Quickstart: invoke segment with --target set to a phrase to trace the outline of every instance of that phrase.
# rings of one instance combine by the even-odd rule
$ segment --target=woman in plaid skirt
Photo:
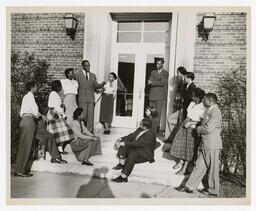
[[[68,153],[64,151],[65,147],[70,141],[74,139],[74,135],[72,129],[67,125],[66,120],[66,116],[64,112],[64,107],[61,99],[60,94],[62,91],[62,86],[60,80],[53,80],[52,83],[51,91],[48,99],[48,104],[49,110],[47,114],[48,123],[47,126],[47,130],[54,135],[54,137],[58,146],[59,151],[63,154],[67,154]]]
[[[182,168],[177,172],[176,173],[177,175],[181,175],[185,174],[186,169],[188,165],[189,161],[192,161],[194,154],[195,146],[197,146],[198,137],[195,129],[197,124],[200,122],[203,117],[205,110],[205,108],[202,102],[202,100],[205,94],[205,92],[199,88],[196,88],[192,93],[192,101],[188,107],[187,112],[188,112],[187,117],[181,124],[179,129],[174,138],[170,151],[170,155],[180,160],[179,161],[173,168],[176,169],[180,168],[182,165]]]

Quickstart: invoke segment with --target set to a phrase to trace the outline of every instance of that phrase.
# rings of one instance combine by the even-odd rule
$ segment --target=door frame
[[[118,54],[134,54],[135,56],[134,78],[133,101],[132,116],[126,116],[128,117],[120,116],[116,116],[116,98],[114,104],[113,121],[112,125],[117,127],[121,127],[134,128],[138,127],[140,120],[143,118],[144,114],[145,82],[146,72],[146,63],[147,55],[154,54],[165,54],[165,43],[117,43],[117,21],[112,21],[112,51],[111,66],[111,70],[117,74],[118,72]],[[143,83],[140,82],[143,81]]]

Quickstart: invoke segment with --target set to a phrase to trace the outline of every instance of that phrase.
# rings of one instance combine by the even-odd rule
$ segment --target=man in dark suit
[[[200,191],[205,194],[214,196],[218,196],[219,192],[219,158],[220,152],[222,148],[221,131],[221,125],[222,119],[221,112],[217,105],[217,96],[212,93],[208,93],[205,97],[203,102],[207,110],[201,124],[201,126],[197,127],[197,133],[202,136],[202,140],[199,149],[199,154],[194,168],[185,186],[180,186],[176,189],[180,191],[184,191],[188,193],[192,193],[197,188],[199,184],[203,181],[204,189]],[[204,176],[208,181],[203,180]]]
[[[193,91],[196,87],[196,86],[193,82],[195,78],[194,73],[192,72],[187,72],[185,76],[186,85],[184,93],[183,102],[183,107],[182,105],[183,113],[183,120],[186,119],[187,115],[187,109],[189,105],[192,100],[192,97],[191,96]]]
[[[169,75],[167,71],[163,69],[164,59],[162,58],[155,58],[156,67],[157,69],[151,72],[148,82],[148,84],[150,87],[149,96],[150,106],[153,106],[157,111],[159,115],[158,114],[157,123],[158,128],[159,126],[162,113],[163,104],[166,99],[167,95],[168,75]]]
[[[116,143],[118,150],[117,156],[119,157],[119,164],[114,167],[113,170],[118,170],[122,169],[121,175],[117,178],[110,180],[116,182],[127,182],[129,176],[133,169],[135,164],[147,162],[154,162],[154,152],[156,145],[156,137],[153,131],[151,130],[152,124],[151,120],[145,117],[140,123],[140,127],[134,132],[124,137],[118,139]]]
[[[94,127],[94,112],[95,96],[95,92],[98,89],[102,88],[105,84],[105,82],[101,83],[102,84],[97,83],[97,80],[95,74],[90,72],[90,64],[88,60],[83,60],[82,62],[83,70],[80,70],[75,74],[75,78],[78,82],[79,86],[78,91],[78,103],[79,107],[83,109],[86,125],[89,131],[93,133]]]

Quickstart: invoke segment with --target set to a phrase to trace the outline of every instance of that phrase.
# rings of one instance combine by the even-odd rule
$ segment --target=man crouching
[[[118,149],[117,156],[119,159],[119,163],[112,169],[117,170],[122,169],[121,175],[118,177],[111,180],[112,181],[121,183],[122,182],[127,182],[129,176],[133,169],[135,164],[147,162],[149,161],[150,163],[154,162],[154,152],[156,144],[156,137],[154,133],[151,128],[152,128],[152,123],[150,119],[144,118],[140,123],[140,127],[134,132],[124,137],[118,139],[115,144],[115,149]]]

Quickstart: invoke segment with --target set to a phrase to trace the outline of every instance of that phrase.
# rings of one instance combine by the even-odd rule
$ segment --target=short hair
[[[74,69],[72,68],[67,68],[65,71],[65,75],[67,79],[68,77],[68,75],[69,73],[74,71]]]
[[[82,114],[83,110],[82,108],[77,108],[73,113],[73,119],[75,120],[79,119],[77,118]]]
[[[83,60],[81,64],[83,65],[86,61],[89,65],[91,63],[87,60]]]
[[[207,99],[214,103],[217,103],[218,101],[217,95],[213,93],[207,93],[205,96]]]
[[[117,77],[116,73],[112,72],[108,73],[111,74],[114,78],[116,81]]]
[[[27,91],[32,91],[30,90],[36,86],[34,85],[36,85],[34,81],[30,81],[26,83],[25,86],[25,87]]]
[[[53,82],[52,80],[51,89],[53,91],[54,91],[58,92],[62,90],[62,86],[60,80],[54,80]]]
[[[181,66],[177,68],[177,71],[183,75],[186,75],[187,73],[187,71],[185,67]]]
[[[195,76],[193,72],[187,72],[186,75],[186,77],[191,79],[193,81],[195,78]]]
[[[205,92],[205,91],[200,88],[196,87],[198,88],[195,88],[192,92],[193,95],[194,93],[194,96],[199,98],[201,102],[204,97],[206,93]]]
[[[151,129],[152,127],[152,123],[151,119],[147,118],[143,118],[145,119],[142,119],[142,122],[143,126],[147,128],[147,129]]]
[[[155,63],[157,63],[157,61],[162,61],[160,62],[164,63],[164,58],[155,57],[154,60]]]
[[[151,117],[156,118],[158,116],[158,112],[157,112],[156,108],[152,107],[154,106],[149,106],[145,108],[147,109],[145,110],[150,110],[151,114]]]

